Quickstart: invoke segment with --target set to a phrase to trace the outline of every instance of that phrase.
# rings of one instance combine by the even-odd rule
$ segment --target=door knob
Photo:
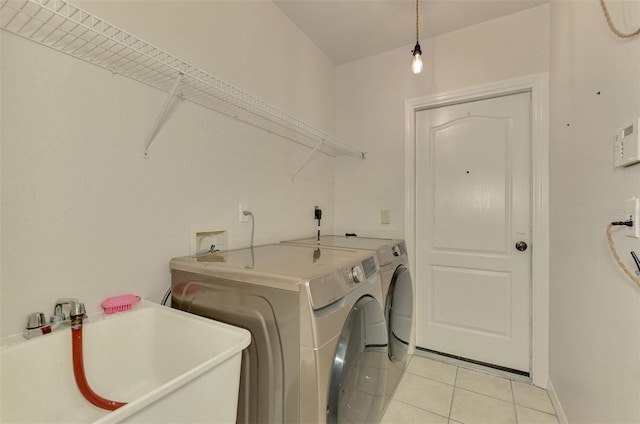
[[[519,251],[525,251],[528,247],[527,243],[523,241],[518,241],[517,243],[516,241],[515,248]]]

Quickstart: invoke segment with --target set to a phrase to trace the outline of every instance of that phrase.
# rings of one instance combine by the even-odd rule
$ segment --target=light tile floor
[[[467,369],[425,358],[413,356],[405,373],[382,419],[383,424],[435,423],[444,424],[559,424],[554,409],[547,392],[530,384],[523,383]]]

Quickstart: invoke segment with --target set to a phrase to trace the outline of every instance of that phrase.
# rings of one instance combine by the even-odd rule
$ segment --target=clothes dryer
[[[251,332],[252,341],[248,349],[243,352],[238,413],[238,423],[374,423],[380,421],[384,402],[387,362],[387,333],[382,304],[381,282],[376,256],[371,252],[352,249],[334,249],[276,244],[172,259],[170,263],[172,277],[172,307],[244,328]]]
[[[385,398],[385,409],[408,365],[408,349],[411,336],[413,320],[413,285],[409,271],[408,256],[404,240],[347,236],[326,235],[319,238],[315,237],[293,240],[282,242],[291,245],[303,245],[324,248],[338,248],[361,249],[375,252],[380,268],[386,322],[387,326],[389,345],[388,354],[389,362]]]

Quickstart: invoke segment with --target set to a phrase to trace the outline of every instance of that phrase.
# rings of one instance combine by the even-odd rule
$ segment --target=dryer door
[[[332,369],[327,408],[327,423],[367,423],[380,422],[382,413],[385,389],[387,358],[387,335],[385,329],[383,312],[378,302],[370,296],[364,296],[358,300],[349,313],[340,336]]]
[[[385,314],[387,321],[389,344],[389,358],[395,363],[404,363],[406,360],[408,347],[411,335],[413,311],[413,286],[409,270],[402,264],[396,268],[390,283],[385,302]]]

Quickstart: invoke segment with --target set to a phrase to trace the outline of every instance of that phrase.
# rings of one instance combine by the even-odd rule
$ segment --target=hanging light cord
[[[419,11],[418,4],[419,0],[416,0],[416,40],[418,43],[419,39]]]
[[[630,33],[624,33],[618,30],[615,26],[612,20],[604,0],[600,0],[600,4],[606,20],[609,27],[613,33],[617,36],[621,38],[631,38],[640,35],[640,27],[634,31]]]

